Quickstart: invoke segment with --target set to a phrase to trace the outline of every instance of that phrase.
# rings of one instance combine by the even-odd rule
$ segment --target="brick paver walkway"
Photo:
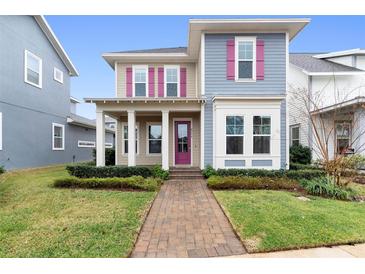
[[[144,224],[131,257],[207,257],[237,255],[246,253],[242,244],[233,231],[230,224],[208,188],[204,180],[171,180],[164,184],[155,200]]]

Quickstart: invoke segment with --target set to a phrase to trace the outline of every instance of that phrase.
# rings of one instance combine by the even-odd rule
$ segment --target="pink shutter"
[[[185,97],[187,96],[186,91],[186,68],[180,68],[180,95],[181,97]]]
[[[235,78],[235,41],[232,39],[228,40],[227,40],[226,46],[227,54],[227,69],[226,67],[227,80],[234,80]]]
[[[264,80],[264,41],[262,40],[257,40],[256,43],[256,79],[259,80]]]
[[[158,96],[160,97],[164,97],[164,69],[163,67],[159,67],[158,70]]]
[[[132,84],[133,86],[132,73],[132,69],[131,67],[127,67],[126,70],[126,96],[128,97],[132,97],[133,89]]]
[[[149,85],[149,97],[154,97],[154,92],[155,82],[154,75],[155,77],[154,72],[154,67],[150,67],[148,71],[149,75],[148,77]]]

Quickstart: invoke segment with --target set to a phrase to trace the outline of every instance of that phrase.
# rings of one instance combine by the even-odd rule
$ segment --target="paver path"
[[[229,222],[208,188],[204,180],[170,180],[164,184],[155,200],[143,226],[135,247],[130,257],[206,257],[225,256],[245,254],[246,252],[242,244],[233,231]]]

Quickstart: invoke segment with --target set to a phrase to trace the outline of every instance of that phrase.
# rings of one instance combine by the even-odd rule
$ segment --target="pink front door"
[[[191,163],[191,125],[190,121],[176,121],[175,124],[175,164],[178,165],[190,165]]]

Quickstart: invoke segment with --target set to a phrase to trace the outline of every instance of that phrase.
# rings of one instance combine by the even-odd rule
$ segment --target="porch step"
[[[181,174],[179,175],[171,175],[169,176],[169,180],[200,180],[205,178],[201,175],[183,175],[185,174],[181,175]]]
[[[203,177],[199,168],[174,168],[170,169],[170,174],[169,178],[172,180],[177,180],[196,179],[203,179]]]

